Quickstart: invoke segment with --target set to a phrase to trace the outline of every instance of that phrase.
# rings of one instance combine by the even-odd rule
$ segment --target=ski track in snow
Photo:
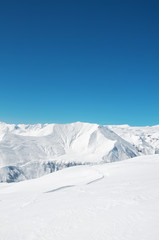
[[[87,183],[87,185],[97,182],[103,179],[105,177],[103,176],[101,177]]]
[[[67,186],[63,186],[49,191],[45,192],[46,193],[50,193],[54,192],[68,188],[76,186],[74,185],[65,185]]]

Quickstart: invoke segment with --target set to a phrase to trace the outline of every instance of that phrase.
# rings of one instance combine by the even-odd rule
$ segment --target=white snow
[[[90,166],[80,166],[68,168],[39,178],[15,183],[0,183],[0,239],[3,240],[81,240],[158,240],[159,232],[159,154],[152,156],[142,156],[119,162]]]

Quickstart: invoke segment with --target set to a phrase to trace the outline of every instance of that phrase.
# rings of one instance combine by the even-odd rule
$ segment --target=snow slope
[[[3,240],[67,240],[106,240],[158,240],[159,232],[159,173],[159,155],[142,156],[123,161],[93,166],[80,166],[68,168],[39,178],[17,183],[0,183],[0,239]]]
[[[69,166],[73,166],[83,164],[93,164],[107,162],[117,161],[138,156],[139,154],[135,146],[122,138],[114,132],[108,127],[95,124],[77,122],[70,124],[53,124],[19,125],[0,123],[0,182],[7,182],[18,181],[26,179],[36,178],[46,174]]]

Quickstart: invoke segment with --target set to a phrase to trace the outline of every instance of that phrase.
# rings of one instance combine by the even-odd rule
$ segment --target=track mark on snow
[[[88,185],[94,183],[103,179],[104,177],[105,176],[101,176],[101,177],[91,181],[86,184]]]
[[[68,186],[63,186],[49,191],[43,193],[49,193],[58,191],[64,189],[76,186],[74,185],[66,185]]]

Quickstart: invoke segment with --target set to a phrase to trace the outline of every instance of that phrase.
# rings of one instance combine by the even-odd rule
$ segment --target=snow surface
[[[86,164],[93,164],[118,161],[131,158],[140,155],[155,154],[159,153],[159,126],[147,127],[131,127],[127,125],[117,126],[104,126],[95,124],[76,122],[77,123],[65,124],[45,124],[27,125],[21,124],[17,125],[13,124],[0,123],[0,182],[12,182],[35,178],[67,167]]]
[[[142,156],[123,161],[92,166],[78,166],[69,168],[53,173],[44,176],[40,178],[24,181],[17,183],[0,183],[0,240],[43,240],[103,240],[158,240],[159,232],[159,155],[152,156]]]

